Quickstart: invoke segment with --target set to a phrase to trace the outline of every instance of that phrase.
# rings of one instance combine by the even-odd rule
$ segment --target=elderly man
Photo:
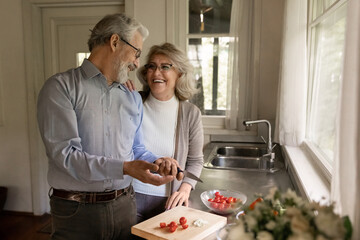
[[[38,97],[38,124],[49,160],[48,181],[52,189],[50,200],[53,228],[52,239],[130,239],[130,226],[136,223],[136,209],[132,184],[132,178],[137,178],[143,182],[159,185],[172,181],[176,176],[180,179],[184,176],[177,174],[177,163],[174,159],[156,156],[147,150],[143,143],[141,127],[143,110],[141,96],[136,92],[132,92],[122,85],[128,78],[128,72],[138,68],[143,40],[148,36],[148,30],[137,21],[122,14],[115,14],[104,17],[93,29],[88,44],[91,54],[80,67],[52,76],[45,83]],[[158,172],[161,176],[150,173]]]

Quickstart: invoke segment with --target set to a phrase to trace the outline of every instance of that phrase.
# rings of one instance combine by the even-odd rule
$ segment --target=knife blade
[[[177,173],[182,172],[183,172],[185,177],[188,177],[199,182],[203,182],[202,180],[193,174],[187,171],[188,170],[183,170],[178,167],[177,169]]]

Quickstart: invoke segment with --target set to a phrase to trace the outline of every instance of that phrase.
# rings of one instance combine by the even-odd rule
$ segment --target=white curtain
[[[304,139],[305,135],[306,113],[307,75],[307,51],[306,47],[307,17],[307,1],[303,0],[287,0],[285,4],[284,25],[280,74],[279,95],[277,107],[277,115],[275,129],[275,141],[282,145],[295,146],[299,146]]]
[[[348,0],[347,24],[343,80],[341,94],[341,102],[338,117],[339,115],[338,127],[337,132],[339,141],[338,141],[333,175],[332,180],[331,198],[336,204],[337,209],[341,215],[348,215],[352,221],[353,229],[353,235],[352,239],[360,239],[360,126],[360,34],[360,0]]]
[[[232,2],[232,6],[230,28],[229,60],[228,64],[229,68],[228,74],[227,101],[226,119],[225,124],[227,129],[237,129],[239,124],[238,121],[239,117],[238,115],[241,108],[240,103],[245,103],[245,94],[240,94],[241,84],[245,82],[244,79],[249,79],[249,69],[248,64],[250,60],[251,32],[251,28],[252,4],[251,0],[240,0]]]

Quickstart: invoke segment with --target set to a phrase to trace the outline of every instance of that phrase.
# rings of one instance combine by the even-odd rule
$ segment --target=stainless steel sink
[[[267,149],[263,147],[253,146],[223,146],[225,147],[220,147],[216,148],[216,154],[218,155],[227,157],[232,156],[252,157],[256,157],[254,158],[260,157],[266,154],[267,153]]]
[[[279,161],[275,153],[275,157],[274,161],[270,161],[271,157],[267,152],[267,146],[263,144],[226,145],[222,144],[216,144],[213,148],[208,157],[205,161],[204,166],[205,168],[220,169],[231,169],[246,170],[257,171],[274,172],[280,169],[283,165]]]

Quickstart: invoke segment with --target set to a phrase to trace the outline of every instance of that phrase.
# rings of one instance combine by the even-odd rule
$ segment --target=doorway
[[[76,67],[77,63],[77,54],[89,52],[87,45],[87,41],[90,35],[90,31],[101,18],[108,14],[121,12],[125,12],[125,5],[124,1],[103,1],[97,2],[81,0],[76,3],[64,3],[57,0],[25,0],[23,3],[23,16],[25,43],[25,58],[28,101],[29,142],[30,146],[32,202],[34,215],[41,215],[50,211],[49,200],[48,196],[49,186],[47,182],[47,171],[48,163],[42,141],[37,128],[36,109],[37,97],[40,90],[46,79],[55,74]]]

